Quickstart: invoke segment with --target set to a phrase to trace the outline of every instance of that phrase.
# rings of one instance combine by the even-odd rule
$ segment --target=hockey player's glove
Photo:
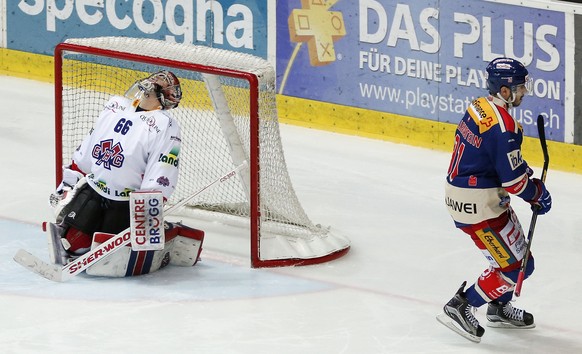
[[[537,191],[536,195],[535,195],[534,199],[529,201],[532,206],[532,210],[537,209],[538,215],[542,215],[548,212],[551,208],[552,204],[552,200],[551,196],[549,192],[546,188],[544,183],[540,179],[534,178],[530,180],[535,184]]]
[[[58,194],[62,194],[64,190],[68,187],[71,190],[84,175],[80,172],[69,168],[67,167],[63,167],[63,179],[59,186],[57,187],[56,192]]]
[[[69,166],[63,166],[63,179],[57,188],[54,193],[49,196],[49,203],[54,209],[58,203],[65,198],[68,192],[72,190],[79,180],[84,177],[83,174],[75,170],[69,168]]]

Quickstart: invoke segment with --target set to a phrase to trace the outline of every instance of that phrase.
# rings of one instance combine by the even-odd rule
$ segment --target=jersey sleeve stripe
[[[527,185],[528,179],[528,178],[527,174],[524,174],[513,180],[508,182],[502,183],[502,187],[508,192],[512,194],[518,195],[523,192],[523,191]]]
[[[495,103],[489,100],[483,100],[487,102],[491,109],[494,113],[495,117],[497,117],[497,120],[499,124],[499,126],[502,132],[506,132],[506,127],[504,119],[502,114]]]

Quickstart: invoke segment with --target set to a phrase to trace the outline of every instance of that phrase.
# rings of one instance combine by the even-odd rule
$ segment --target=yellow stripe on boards
[[[54,71],[53,56],[42,55],[19,51],[2,48],[0,48],[0,74],[19,77],[29,79],[46,82],[54,82],[54,78],[53,73]]]
[[[411,145],[444,151],[451,152],[453,147],[456,124],[438,122],[388,113],[380,112],[285,96],[279,96],[277,101],[280,122],[284,123],[347,134]],[[549,169],[556,169],[568,172],[582,173],[582,146],[552,141],[548,141],[548,149],[551,161]],[[523,155],[530,165],[541,167],[543,163],[543,155],[538,138],[524,137],[522,148]]]
[[[450,152],[452,150],[456,125],[394,114],[286,96],[277,95],[279,120],[283,123],[388,141]],[[0,74],[47,82],[53,82],[53,57],[0,48]],[[548,148],[551,160],[550,169],[557,169],[569,172],[582,173],[582,146],[557,142],[548,141]],[[522,149],[524,158],[533,166],[543,166],[543,157],[538,138],[525,137]]]

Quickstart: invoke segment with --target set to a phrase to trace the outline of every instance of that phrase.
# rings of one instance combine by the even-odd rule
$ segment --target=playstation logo
[[[330,7],[338,1],[336,0],[301,0],[302,8],[292,10],[288,20],[291,41],[297,43],[302,43],[307,42],[310,61],[312,66],[321,66],[329,64],[336,60],[334,43],[346,35],[346,31],[342,13],[335,11],[329,11]]]

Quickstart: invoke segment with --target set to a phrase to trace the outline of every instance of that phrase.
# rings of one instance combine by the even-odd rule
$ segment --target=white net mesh
[[[69,161],[75,148],[89,131],[102,108],[112,94],[122,94],[135,81],[163,68],[173,71],[179,78],[182,85],[183,97],[179,107],[172,110],[173,116],[179,120],[182,130],[182,146],[179,157],[180,173],[178,186],[169,203],[175,203],[233,168],[244,160],[258,164],[259,172],[258,189],[249,184],[248,170],[239,177],[201,194],[187,206],[187,213],[224,222],[248,224],[250,195],[259,195],[260,205],[260,260],[317,258],[349,249],[349,241],[343,237],[331,235],[329,229],[313,224],[304,211],[295,194],[287,170],[280,138],[276,107],[274,71],[267,61],[250,55],[217,49],[147,39],[103,37],[99,38],[70,39],[65,43],[101,49],[92,53],[70,49],[62,53],[62,139],[63,163]],[[231,76],[231,71],[254,74],[258,80],[258,112],[252,112],[250,82],[245,78]],[[258,161],[251,161],[251,118],[258,115],[258,132],[259,150]],[[281,247],[282,240],[293,245]],[[110,57],[107,51],[119,52]],[[144,56],[152,59],[143,62]]]

